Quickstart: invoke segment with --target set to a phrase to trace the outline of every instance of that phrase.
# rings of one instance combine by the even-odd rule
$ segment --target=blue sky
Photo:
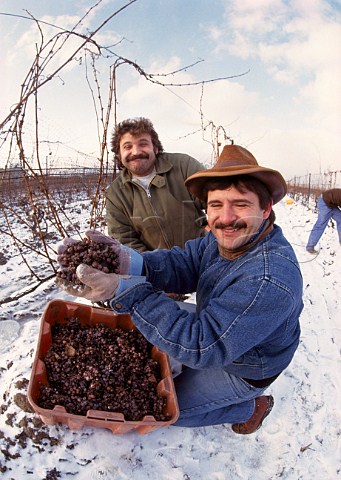
[[[145,116],[152,120],[166,151],[186,152],[210,166],[213,157],[212,140],[218,127],[239,144],[249,149],[261,164],[280,170],[287,179],[298,175],[341,169],[341,5],[339,1],[313,0],[136,0],[109,22],[93,39],[102,46],[114,45],[111,51],[136,63],[148,73],[170,73],[196,63],[185,71],[159,78],[166,82],[189,83],[223,77],[242,76],[191,87],[163,87],[147,82],[132,66],[124,65],[117,69],[118,121],[128,117]],[[94,85],[88,63],[88,82],[85,73],[84,53],[79,53],[76,60],[63,69],[58,76],[39,90],[41,140],[53,167],[62,164],[95,164],[99,146],[95,110],[89,84]],[[31,20],[0,14],[0,26],[2,33],[1,58],[1,87],[0,120],[6,117],[12,105],[18,102],[20,85],[24,80],[34,59],[36,42],[41,40],[36,23]],[[65,29],[72,29],[90,8],[94,7],[77,28],[77,33],[86,34],[94,30],[113,13],[128,2],[115,0],[98,2],[76,1],[0,0],[0,13],[28,16],[26,9],[34,18]],[[116,57],[105,58],[106,54],[103,49],[103,57],[95,63],[104,104],[106,105],[109,70]],[[45,70],[48,75],[73,52],[77,44],[75,37],[67,43]],[[34,118],[26,115],[25,152],[34,151],[33,136]],[[40,23],[45,42],[57,34],[59,29]],[[6,158],[4,146],[0,151],[0,163]],[[202,121],[207,127],[204,134],[200,131]]]

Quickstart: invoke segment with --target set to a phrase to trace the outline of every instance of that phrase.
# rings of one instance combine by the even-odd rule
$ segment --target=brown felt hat
[[[283,177],[278,171],[268,168],[260,166],[254,156],[247,150],[240,146],[232,144],[224,146],[223,150],[216,163],[212,168],[199,171],[187,178],[185,184],[190,192],[196,197],[205,201],[203,188],[208,179],[233,176],[248,175],[256,178],[266,185],[272,197],[274,204],[280,201],[285,195],[287,191],[287,185]]]

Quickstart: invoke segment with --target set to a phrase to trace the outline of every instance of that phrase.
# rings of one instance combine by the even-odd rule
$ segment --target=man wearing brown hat
[[[126,275],[106,274],[82,264],[77,269],[77,275],[86,286],[81,295],[93,301],[107,301],[109,306],[118,313],[129,313],[137,327],[150,342],[184,365],[183,371],[174,380],[180,411],[176,426],[193,427],[231,423],[234,433],[251,434],[260,427],[274,405],[273,396],[262,394],[290,363],[298,346],[300,333],[299,317],[303,307],[301,273],[293,249],[284,237],[280,227],[274,224],[275,216],[271,206],[283,198],[286,192],[286,183],[279,172],[260,166],[249,151],[237,145],[226,145],[214,168],[197,172],[187,179],[185,183],[190,192],[207,204],[207,216],[210,233],[204,237],[188,241],[183,249],[175,247],[170,250],[158,250],[140,254],[91,230],[87,235],[94,240],[112,242],[112,249],[131,261],[121,273]],[[196,291],[197,308],[193,311],[170,300],[163,292],[186,293]]]

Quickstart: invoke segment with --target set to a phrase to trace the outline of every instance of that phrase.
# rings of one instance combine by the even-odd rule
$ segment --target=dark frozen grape
[[[67,247],[65,251],[60,255],[58,257],[58,261],[62,268],[56,274],[57,277],[75,285],[82,285],[76,274],[77,266],[83,263],[106,273],[119,273],[119,258],[116,252],[108,244],[92,242],[87,238]]]
[[[137,329],[125,330],[119,328],[112,329],[102,324],[91,326],[81,324],[77,318],[72,317],[67,319],[67,323],[56,323],[52,328],[52,343],[44,359],[47,374],[48,386],[41,384],[38,404],[43,408],[52,409],[56,405],[64,406],[68,413],[85,416],[88,409],[118,412],[123,414],[126,420],[139,421],[146,415],[151,415],[158,421],[165,421],[169,419],[164,413],[166,398],[158,395],[157,386],[162,378],[159,363],[151,358],[152,346]]]

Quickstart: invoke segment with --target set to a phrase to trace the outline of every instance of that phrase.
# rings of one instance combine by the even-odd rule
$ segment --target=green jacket
[[[157,156],[156,167],[156,175],[150,183],[148,192],[141,186],[132,181],[130,172],[124,168],[118,178],[113,181],[106,191],[106,217],[109,236],[116,238],[123,244],[141,252],[149,250],[170,248],[174,246],[184,247],[186,241],[205,235],[206,217],[199,200],[192,197],[184,184],[185,179],[196,172],[205,169],[203,165],[193,158],[185,154],[175,153],[163,153]]]

